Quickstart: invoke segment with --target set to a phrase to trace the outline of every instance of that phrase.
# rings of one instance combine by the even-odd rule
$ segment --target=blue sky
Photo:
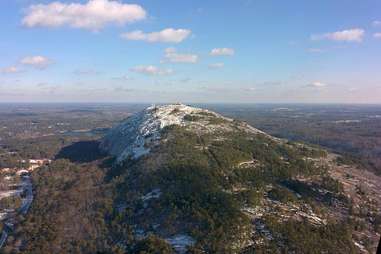
[[[88,1],[2,0],[0,4],[0,33],[0,102],[195,102],[245,102],[250,103],[271,102],[352,103],[381,103],[381,2],[366,0],[361,1],[335,0],[309,1],[242,0],[204,1],[128,1],[92,0]]]

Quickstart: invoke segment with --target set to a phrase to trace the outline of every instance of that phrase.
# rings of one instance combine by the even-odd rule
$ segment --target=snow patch
[[[160,197],[161,195],[161,190],[159,189],[155,189],[140,198],[145,202],[148,201],[152,199],[156,199]]]
[[[165,239],[173,248],[176,252],[181,254],[186,253],[188,247],[192,246],[195,244],[195,240],[191,237],[187,235],[179,234]]]

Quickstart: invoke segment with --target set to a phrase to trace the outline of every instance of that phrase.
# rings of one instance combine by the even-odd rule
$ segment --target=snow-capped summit
[[[142,111],[135,114],[127,119],[119,125],[113,128],[103,139],[100,145],[101,149],[116,157],[119,162],[124,160],[130,157],[136,159],[144,155],[149,153],[151,148],[160,143],[161,131],[164,127],[175,125],[184,127],[188,130],[201,133],[232,130],[234,120],[221,116],[221,115],[209,110],[193,107],[179,103],[173,104],[157,106],[151,106]],[[247,131],[258,133],[260,131],[244,123],[240,123],[239,127],[247,129]]]

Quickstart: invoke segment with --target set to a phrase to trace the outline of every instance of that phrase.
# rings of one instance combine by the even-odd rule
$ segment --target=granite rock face
[[[100,146],[102,150],[116,157],[118,162],[123,161],[128,158],[137,159],[149,153],[152,147],[156,146],[160,142],[161,136],[161,132],[165,127],[175,125],[180,126],[197,133],[208,133],[228,131],[239,128],[251,133],[260,133],[262,132],[242,122],[239,123],[230,118],[224,117],[214,112],[204,109],[189,106],[182,104],[170,104],[161,106],[151,106],[142,111],[135,114],[127,119],[119,125],[113,128],[103,139]]]

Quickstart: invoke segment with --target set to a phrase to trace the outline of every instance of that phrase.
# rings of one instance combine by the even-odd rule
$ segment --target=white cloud
[[[10,66],[8,67],[7,67],[0,69],[0,73],[9,74],[14,73],[18,73],[22,71],[17,67],[15,66]]]
[[[372,25],[376,27],[380,27],[381,25],[381,21],[377,20],[376,20],[372,22]]]
[[[43,56],[29,56],[22,59],[21,59],[20,63],[25,65],[29,65],[34,67],[39,68],[41,69],[46,67],[52,63],[53,62],[49,59]]]
[[[173,70],[171,69],[165,69],[159,68],[155,66],[150,65],[148,66],[137,66],[130,69],[133,72],[139,73],[147,75],[169,75],[173,73]]]
[[[317,88],[323,88],[327,86],[327,84],[319,81],[314,81],[316,82],[312,82],[309,86]]]
[[[381,33],[374,33],[373,36],[374,38],[381,39]]]
[[[233,56],[235,54],[235,50],[231,48],[215,48],[211,50],[210,55],[213,56]]]
[[[212,63],[214,64],[209,64],[208,67],[210,69],[219,69],[224,67],[224,63]]]
[[[177,53],[176,49],[174,48],[167,48],[165,51],[165,57],[164,55],[165,60],[162,62],[181,63],[197,63],[199,59],[198,55],[194,54],[183,54]]]
[[[365,32],[363,29],[358,28],[354,28],[352,29],[351,29],[329,33],[314,35],[311,36],[311,40],[325,40],[323,39],[337,41],[356,42],[362,42]]]
[[[123,39],[130,40],[141,41],[145,41],[153,43],[155,42],[172,43],[179,43],[181,42],[190,36],[191,32],[191,30],[185,29],[178,29],[168,28],[157,32],[145,33],[143,31],[139,30],[134,31],[125,33],[123,33],[120,35]]]
[[[126,25],[124,24],[146,19],[146,12],[140,5],[132,4],[124,4],[118,1],[102,0],[89,0],[86,4],[76,3],[68,3],[54,2],[47,4],[40,4],[32,5],[27,9],[26,16],[22,19],[22,24],[27,27],[56,27],[67,26],[75,28],[90,29],[88,30],[97,31],[109,24]]]

